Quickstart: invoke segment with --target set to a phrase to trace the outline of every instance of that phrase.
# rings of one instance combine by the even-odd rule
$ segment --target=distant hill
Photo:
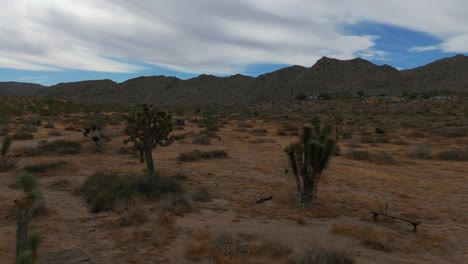
[[[312,67],[292,66],[259,76],[255,78],[238,74],[227,77],[217,77],[210,75],[203,75],[186,80],[182,80],[175,77],[157,76],[133,78],[121,83],[116,83],[110,80],[100,80],[62,83],[49,87],[45,87],[38,90],[32,95],[83,101],[121,103],[153,102],[163,104],[196,104],[217,103],[221,104],[265,100],[287,99],[294,98],[299,92],[310,96],[325,92],[331,94],[347,94],[351,95],[361,91],[368,95],[386,94],[391,95],[400,95],[405,92],[418,92],[438,90],[447,90],[461,92],[468,92],[468,57],[463,55],[442,59],[414,69],[400,71],[388,65],[379,66],[360,58],[349,60],[340,60],[324,57],[317,61]],[[25,87],[24,95],[31,95],[30,90]],[[0,84],[0,95],[4,95],[4,89]],[[17,95],[21,92],[16,91]]]
[[[0,96],[29,96],[33,95],[38,92],[38,90],[46,87],[41,85],[33,83],[13,82],[0,82]]]

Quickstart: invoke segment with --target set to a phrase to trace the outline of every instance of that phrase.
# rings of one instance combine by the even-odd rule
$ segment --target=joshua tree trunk
[[[301,199],[302,199],[302,203],[308,206],[313,206],[317,204],[318,203],[318,199],[317,193],[318,195],[318,182],[316,179],[317,175],[315,173],[311,175],[306,174],[302,175],[303,179],[303,191]]]
[[[151,149],[147,150],[145,150],[145,156],[147,168],[148,175],[151,177],[156,176],[156,174],[153,160],[152,153]]]
[[[17,221],[17,225],[16,252],[16,256],[17,256],[22,252],[26,250],[27,250],[28,225],[29,219],[29,210],[26,208],[20,208],[20,210]]]

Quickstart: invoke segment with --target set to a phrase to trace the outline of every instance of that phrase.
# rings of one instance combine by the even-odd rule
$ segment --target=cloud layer
[[[357,56],[385,60],[386,52],[375,48],[377,36],[367,35],[356,35],[345,30],[346,26],[367,22],[387,24],[425,33],[438,38],[441,42],[434,45],[409,49],[415,52],[437,49],[447,52],[468,52],[468,17],[465,12],[468,8],[468,2],[463,0],[401,0],[385,1],[363,0],[238,0],[234,1],[226,0],[137,0],[133,1],[119,0],[33,0],[1,0],[0,18],[0,67],[17,69],[46,71],[68,69],[111,72],[139,72],[142,62],[183,72],[225,74],[244,72],[246,66],[253,64],[296,64],[309,66],[322,56],[348,59]]]

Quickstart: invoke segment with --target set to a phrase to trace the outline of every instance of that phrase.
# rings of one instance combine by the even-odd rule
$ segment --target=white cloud
[[[432,45],[428,46],[420,46],[412,47],[407,51],[414,52],[422,52],[434,50],[440,49],[439,46],[435,45]]]
[[[441,46],[443,51],[448,52],[468,52],[468,33],[464,35],[460,35],[447,39]]]
[[[449,52],[466,52],[468,45],[468,18],[464,11],[468,10],[468,2],[461,0],[401,0],[385,1],[363,0],[236,0],[193,0],[189,1],[139,0],[132,1],[118,0],[14,0],[0,0],[0,67],[35,70],[53,70],[72,69],[113,72],[135,72],[142,69],[128,61],[140,61],[185,72],[229,74],[244,71],[248,64],[266,63],[311,65],[322,56],[348,59],[359,56],[376,60],[386,60],[388,54],[375,48],[375,36],[346,34],[343,29],[347,25],[367,21],[389,24],[427,33],[442,39],[441,50]],[[414,47],[414,51],[422,51],[430,47]]]

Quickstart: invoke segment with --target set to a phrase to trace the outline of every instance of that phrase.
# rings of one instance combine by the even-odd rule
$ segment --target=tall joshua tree
[[[124,132],[130,137],[125,142],[133,142],[135,146],[140,152],[140,161],[142,162],[146,161],[148,176],[156,176],[152,154],[152,150],[158,146],[169,146],[173,141],[167,137],[171,132],[173,128],[172,115],[161,110],[154,105],[142,104],[137,106],[137,109],[132,113],[126,117],[127,121],[127,125]]]
[[[3,165],[3,169],[6,170],[8,166],[7,167],[6,154],[7,153],[11,145],[12,141],[11,137],[7,136],[6,135],[2,143],[1,150],[2,161]]]
[[[292,143],[284,149],[286,153],[287,153],[298,193],[301,195],[301,202],[309,206],[317,205],[318,199],[317,194],[320,177],[323,171],[327,166],[331,157],[333,155],[336,143],[332,136],[332,126],[328,125],[321,126],[320,122],[316,122],[312,125],[308,124],[305,125],[299,138],[299,142]]]

